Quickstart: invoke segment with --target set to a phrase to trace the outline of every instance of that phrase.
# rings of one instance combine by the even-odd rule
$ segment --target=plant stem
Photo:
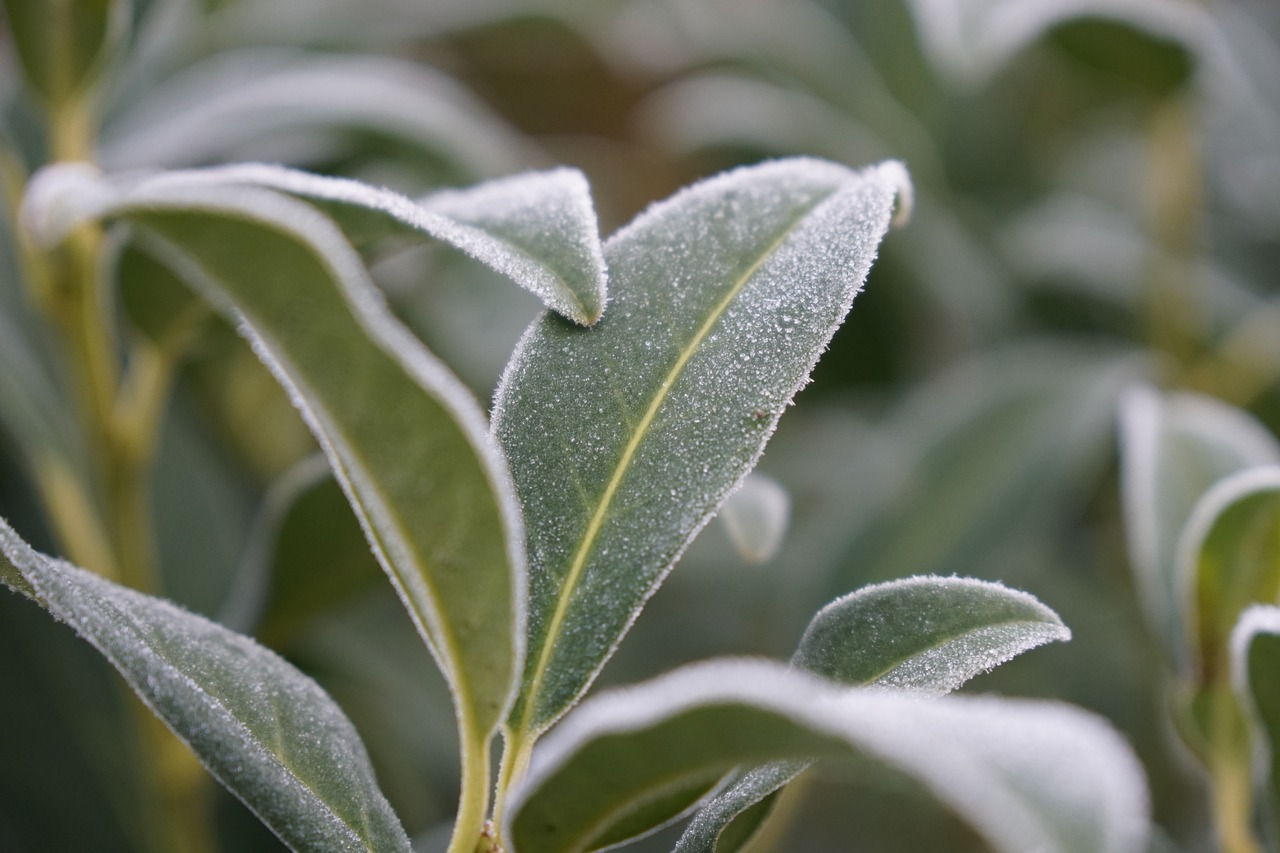
[[[1253,782],[1251,772],[1251,756],[1247,723],[1229,683],[1219,683],[1213,690],[1211,703],[1209,770],[1212,788],[1212,808],[1222,853],[1261,853],[1262,848],[1253,834]]]
[[[485,844],[486,819],[489,803],[490,750],[488,738],[478,734],[470,720],[460,720],[461,779],[459,805],[455,821],[453,834],[447,853],[474,853]]]
[[[500,832],[505,812],[507,798],[511,786],[523,776],[527,769],[531,757],[534,741],[533,737],[522,736],[508,728],[504,730],[504,746],[496,789],[493,822]]]
[[[27,253],[37,304],[60,331],[72,375],[82,427],[93,464],[91,487],[76,488],[78,478],[62,465],[47,460],[39,464],[40,474],[51,477],[40,485],[48,513],[78,562],[92,570],[144,592],[158,592],[149,486],[161,416],[170,392],[175,355],[139,342],[132,347],[126,376],[122,370],[119,343],[114,332],[114,317],[99,266],[103,236],[98,226],[82,225],[61,246],[47,254]],[[209,853],[216,849],[209,798],[209,778],[193,755],[132,693],[127,697],[143,756],[143,787],[148,805],[149,844],[156,853]],[[51,152],[55,160],[87,160],[91,156],[94,124],[87,96],[52,106],[49,115]]]
[[[1149,125],[1145,179],[1148,227],[1152,248],[1145,277],[1146,307],[1150,341],[1154,349],[1171,355],[1182,369],[1190,364],[1202,339],[1193,273],[1200,247],[1202,172],[1195,108],[1187,99],[1173,99],[1156,109]]]

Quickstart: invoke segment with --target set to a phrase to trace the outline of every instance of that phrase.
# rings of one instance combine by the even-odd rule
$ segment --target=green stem
[[[1212,754],[1209,765],[1212,788],[1212,807],[1222,853],[1261,853],[1262,849],[1253,832],[1253,786],[1246,721],[1228,685],[1217,689],[1214,701],[1211,741]]]
[[[39,470],[49,478],[40,485],[46,509],[76,560],[89,569],[145,592],[158,592],[149,485],[163,408],[169,397],[176,354],[141,342],[134,345],[124,375],[111,307],[99,268],[102,233],[98,227],[89,224],[76,230],[60,247],[47,253],[24,251],[37,303],[61,334],[72,375],[83,432],[93,461],[92,486],[77,489],[78,478],[62,465],[45,460]],[[131,694],[128,699],[142,755],[143,788],[148,805],[147,824],[150,846],[157,853],[211,853],[217,848],[212,822],[209,778],[187,747],[179,741]],[[55,160],[87,160],[91,156],[94,124],[87,97],[52,106],[49,116],[51,152]]]
[[[489,738],[479,735],[469,721],[464,721],[460,728],[461,778],[459,805],[455,821],[453,834],[447,853],[475,853],[489,843],[484,834],[491,828],[485,824],[489,805],[490,745]]]
[[[530,761],[535,738],[522,735],[508,728],[504,730],[504,747],[497,782],[493,815],[493,822],[500,832],[505,814],[507,800],[510,789],[526,772]]]

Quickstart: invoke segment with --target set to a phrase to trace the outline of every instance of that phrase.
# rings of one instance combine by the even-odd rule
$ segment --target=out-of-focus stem
[[[1203,337],[1194,278],[1201,241],[1200,236],[1203,180],[1198,122],[1194,104],[1187,98],[1171,99],[1156,109],[1148,125],[1146,168],[1144,176],[1148,229],[1153,249],[1144,278],[1149,339],[1154,348],[1171,356],[1181,368],[1187,366],[1196,355]]]

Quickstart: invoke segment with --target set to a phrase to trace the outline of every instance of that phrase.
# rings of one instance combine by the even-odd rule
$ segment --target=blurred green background
[[[892,157],[905,161],[917,186],[914,220],[888,237],[865,290],[759,465],[791,493],[792,524],[782,552],[762,566],[743,563],[716,524],[694,544],[601,677],[622,684],[713,654],[789,656],[811,614],[829,599],[867,583],[927,572],[994,579],[1031,592],[1062,615],[1076,639],[1025,655],[965,689],[1067,700],[1106,715],[1134,745],[1147,768],[1162,850],[1209,850],[1205,783],[1168,731],[1165,663],[1135,602],[1116,481],[1116,398],[1135,382],[1207,393],[1252,411],[1275,432],[1280,422],[1280,5],[1270,0],[411,0],[137,0],[99,68],[97,157],[107,169],[186,166],[259,158],[369,180],[410,194],[554,164],[575,165],[589,176],[605,235],[682,184],[735,165],[799,153],[861,165]],[[348,711],[368,744],[384,790],[423,852],[443,848],[457,790],[452,718],[444,688],[288,401],[230,328],[206,320],[183,360],[151,486],[164,595],[257,636],[317,678]],[[123,687],[91,650],[18,596],[0,594],[0,851],[138,850],[137,747],[123,718]],[[444,247],[379,248],[373,270],[396,310],[486,402],[515,340],[539,308],[533,299]],[[59,406],[66,368],[25,293],[10,209],[0,244],[0,513],[41,550],[59,552],[23,435]],[[978,850],[965,828],[893,779],[815,780],[787,810],[778,850]],[[0,142],[9,176],[31,172],[50,157],[41,110],[22,82],[8,29],[0,32]],[[144,255],[118,253],[120,313],[126,334],[162,334],[182,308],[156,300],[158,271]],[[217,795],[222,850],[270,850],[279,844],[227,795]],[[670,833],[634,849],[669,850]]]

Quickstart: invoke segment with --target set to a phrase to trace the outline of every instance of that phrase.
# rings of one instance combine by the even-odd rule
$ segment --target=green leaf
[[[0,520],[0,569],[6,582],[17,576],[21,589],[88,641],[116,667],[143,701],[196,753],[203,764],[293,849],[301,851],[410,850],[408,838],[377,785],[363,743],[341,710],[317,685],[278,656],[250,640],[169,603],[117,585],[68,564],[36,553]]]
[[[423,233],[460,249],[541,298],[548,307],[583,326],[595,323],[604,309],[606,277],[595,214],[586,180],[579,171],[564,168],[495,180],[468,189],[435,193],[417,202],[398,193],[347,179],[326,177],[264,164],[245,164],[166,174],[158,180],[176,185],[257,185],[324,203],[325,211],[336,219],[352,242],[361,242],[375,235],[397,232]]]
[[[1178,549],[1178,567],[1189,610],[1188,619],[1193,656],[1203,684],[1225,679],[1230,665],[1230,639],[1242,612],[1252,604],[1271,604],[1280,599],[1280,466],[1250,468],[1219,481],[1196,505],[1186,525]]]
[[[1186,667],[1188,590],[1177,565],[1178,541],[1197,501],[1220,479],[1250,466],[1280,463],[1280,448],[1272,434],[1246,413],[1208,397],[1187,393],[1161,395],[1147,387],[1134,388],[1124,397],[1120,409],[1121,489],[1130,561],[1147,616],[1164,640],[1163,645],[1178,666]]]
[[[523,169],[535,158],[527,143],[481,102],[448,77],[416,63],[388,58],[268,49],[223,52],[176,75],[116,119],[103,132],[100,161],[111,171],[141,168],[172,167],[257,159],[301,165],[332,160],[369,135],[402,149],[401,165],[409,163],[447,183],[466,183]]]
[[[962,578],[915,577],[862,588],[824,607],[810,623],[791,664],[846,685],[876,685],[933,694],[949,693],[971,678],[1046,642],[1070,640],[1070,632],[1055,613],[1030,595],[996,583]],[[809,763],[791,761],[734,772],[717,795],[701,807],[677,845],[677,853],[729,853],[742,847],[768,815],[767,798],[805,769]]]
[[[811,622],[791,663],[845,685],[871,684],[936,694],[949,693],[970,679],[1044,643],[1070,640],[1071,634],[1054,612],[1030,595],[993,582],[965,578],[921,576],[861,588],[821,609]]]
[[[1255,605],[1245,610],[1235,627],[1231,639],[1232,673],[1236,694],[1252,718],[1254,726],[1255,760],[1263,761],[1260,776],[1265,779],[1268,790],[1267,805],[1262,809],[1271,822],[1272,838],[1280,829],[1280,755],[1280,677],[1280,608],[1268,605]]]
[[[96,73],[113,47],[120,41],[129,20],[129,3],[124,0],[42,0],[36,3],[25,0],[3,0],[13,42],[25,75],[31,87],[51,104],[62,104],[80,94],[93,82]]]
[[[1099,718],[1063,705],[986,698],[948,697],[927,703],[895,691],[842,689],[764,661],[717,661],[686,668],[643,685],[603,695],[585,704],[544,740],[525,781],[515,790],[504,836],[519,853],[578,853],[594,849],[613,827],[672,792],[701,784],[711,789],[723,773],[737,764],[814,758],[835,764],[866,764],[908,775],[973,827],[995,850],[1097,853],[1144,850],[1150,824],[1142,768],[1123,739]]]
[[[842,320],[866,274],[907,176],[896,162],[861,172],[814,160],[788,160],[745,169],[701,183],[654,207],[608,241],[605,248],[611,291],[610,309],[594,329],[579,329],[554,316],[544,316],[524,335],[496,394],[493,431],[506,451],[526,514],[531,579],[528,653],[521,700],[511,720],[519,743],[547,727],[582,695],[685,546],[753,465],[780,416]]]
[[[132,186],[112,184],[81,166],[53,167],[35,178],[24,204],[25,221],[38,240],[50,244],[81,217],[92,215],[129,221],[154,255],[163,259],[239,325],[255,349],[289,391],[322,445],[379,558],[453,689],[465,753],[481,750],[510,705],[523,639],[513,628],[521,622],[524,582],[521,522],[503,461],[489,441],[482,411],[452,375],[389,315],[356,255],[333,224],[305,203],[257,187],[168,185],[161,179]]]

